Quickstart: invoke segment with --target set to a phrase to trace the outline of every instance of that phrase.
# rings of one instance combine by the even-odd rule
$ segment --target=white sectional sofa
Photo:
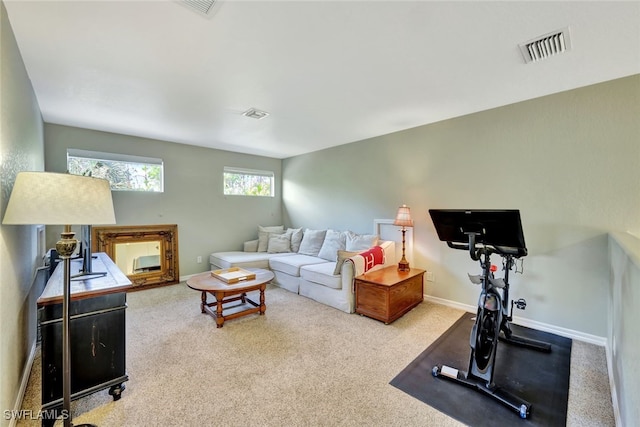
[[[378,236],[357,234],[349,231],[296,229],[276,226],[274,227],[258,227],[259,238],[244,243],[244,251],[219,252],[211,254],[209,260],[212,269],[236,267],[271,269],[275,274],[274,284],[288,290],[348,313],[354,313],[353,278],[362,273],[362,262],[357,262],[358,254],[377,246],[381,247],[384,253],[383,262],[374,266],[369,270],[384,268],[395,264],[395,241],[379,241]]]

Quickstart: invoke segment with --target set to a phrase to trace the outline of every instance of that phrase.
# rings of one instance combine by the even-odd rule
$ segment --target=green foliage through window
[[[71,174],[97,177],[109,180],[112,190],[123,191],[163,192],[163,164],[161,160],[139,157],[137,162],[135,156],[120,155],[108,153],[89,152],[78,150],[68,150],[67,157],[67,170]]]
[[[224,195],[234,195],[273,197],[274,194],[273,190],[274,184],[274,176],[273,172],[232,168],[224,167]]]

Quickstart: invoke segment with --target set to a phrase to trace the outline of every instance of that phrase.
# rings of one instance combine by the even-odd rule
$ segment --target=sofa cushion
[[[292,254],[292,255],[272,257],[269,261],[269,269],[276,271],[280,271],[296,277],[300,276],[300,267],[307,265],[324,263],[328,263],[326,260],[316,257],[298,254]]]
[[[257,252],[259,240],[255,239],[256,240],[247,241],[243,243],[243,251],[246,252]]]
[[[322,246],[326,234],[326,230],[315,230],[305,229],[303,237],[298,252],[299,254],[313,256],[313,257],[317,256]]]
[[[339,250],[338,252],[336,266],[335,264],[335,269],[333,273],[335,275],[340,275],[341,273],[342,265],[344,264],[345,260],[360,253],[360,251],[351,251]]]
[[[329,229],[326,233],[322,246],[317,256],[326,260],[333,262],[337,260],[337,254],[339,250],[344,250],[346,243],[346,236],[344,232],[337,231]]]
[[[269,238],[273,235],[282,234],[284,233],[284,226],[280,225],[281,226],[258,226],[258,247],[257,252],[267,252]]]
[[[275,254],[271,254],[264,252],[250,252],[233,251],[229,252],[219,252],[211,254],[209,260],[210,264],[220,268],[240,267],[251,268],[260,268],[269,269],[269,259],[276,256],[283,257],[294,255],[290,253],[286,254],[281,253]]]
[[[299,250],[300,245],[303,238],[303,229],[301,228],[293,229],[295,228],[288,228],[286,232],[286,233],[290,235],[291,239],[291,251],[294,252],[298,252]]]
[[[307,281],[334,289],[342,289],[342,279],[340,275],[334,275],[335,263],[331,262],[332,263],[324,263],[312,265],[301,266],[300,273],[301,278]]]
[[[374,235],[362,235],[349,231],[346,234],[346,245],[345,249],[348,251],[364,251],[372,247],[377,245],[380,236]]]
[[[291,252],[291,248],[290,235],[285,233],[280,235],[273,235],[269,238],[267,250],[268,253],[286,253]]]

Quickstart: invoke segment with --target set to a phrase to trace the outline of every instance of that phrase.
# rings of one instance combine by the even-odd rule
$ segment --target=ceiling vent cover
[[[262,119],[268,116],[269,114],[270,113],[264,111],[253,108],[251,108],[242,113],[245,117],[247,117],[255,119]]]
[[[178,3],[182,4],[187,7],[203,15],[208,16],[213,12],[213,7],[216,1],[217,0],[179,0]]]
[[[571,49],[571,41],[569,27],[564,28],[564,29],[547,34],[519,45],[521,52],[526,63],[536,62],[567,51]]]

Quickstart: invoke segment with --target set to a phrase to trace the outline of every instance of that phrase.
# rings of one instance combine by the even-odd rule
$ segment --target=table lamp
[[[402,227],[402,257],[398,265],[398,271],[410,271],[409,263],[405,256],[405,239],[406,227],[413,227],[413,221],[411,218],[410,208],[403,204],[398,210],[395,220],[393,224]]]
[[[61,234],[61,238],[56,244],[56,249],[63,263],[64,272],[63,279],[62,333],[63,409],[64,427],[71,427],[72,416],[70,408],[71,396],[70,347],[70,324],[69,313],[71,288],[70,283],[70,261],[78,242],[74,237],[75,233],[71,229],[71,225],[100,224],[115,224],[115,217],[109,181],[103,179],[59,173],[39,172],[21,172],[17,174],[2,224],[27,225],[64,225],[64,230]]]

